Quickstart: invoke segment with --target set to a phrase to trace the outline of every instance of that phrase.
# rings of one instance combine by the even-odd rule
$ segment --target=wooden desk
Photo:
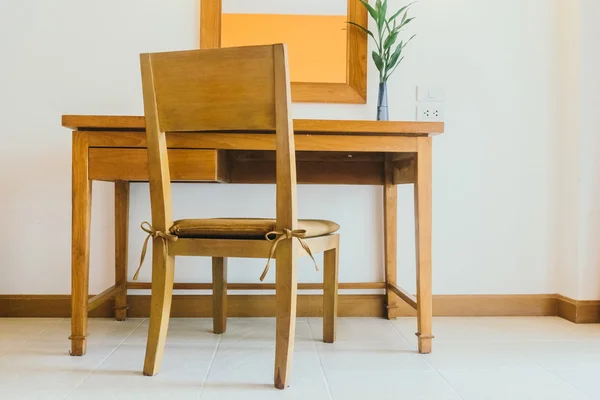
[[[403,300],[417,310],[418,321],[419,351],[426,354],[431,351],[432,294],[431,290],[432,134],[443,133],[444,123],[313,120],[294,120],[298,183],[382,185],[384,195],[385,282],[340,284],[340,288],[386,288],[387,318],[395,318],[398,301]],[[87,322],[88,311],[110,299],[115,298],[115,316],[119,321],[126,318],[127,288],[150,289],[150,283],[127,282],[128,215],[129,211],[129,182],[147,181],[146,141],[143,117],[113,116],[84,116],[64,115],[62,121],[63,126],[73,129],[72,166],[72,336],[72,355],[84,355],[86,350]],[[167,134],[172,181],[239,183],[275,183],[275,136],[274,132],[205,132]],[[98,295],[88,299],[92,180],[115,182],[115,262],[116,274],[115,285]],[[417,290],[416,297],[397,286],[396,277],[397,248],[397,184],[414,183],[415,203]],[[275,289],[273,284],[230,284],[229,289]],[[212,284],[175,284],[175,289],[212,289]],[[323,285],[300,284],[298,289],[316,289]]]

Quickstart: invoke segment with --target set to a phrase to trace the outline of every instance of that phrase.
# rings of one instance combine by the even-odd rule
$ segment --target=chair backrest
[[[152,225],[156,230],[167,231],[173,223],[170,176],[165,132],[239,131],[258,130],[276,133],[276,209],[277,229],[297,229],[295,147],[291,111],[290,85],[286,49],[284,44],[140,54],[146,128],[152,216]]]

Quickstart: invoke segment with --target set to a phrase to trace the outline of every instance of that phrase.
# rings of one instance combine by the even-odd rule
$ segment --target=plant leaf
[[[378,70],[381,72],[383,72],[383,61],[380,55],[374,51],[372,53],[372,57]]]
[[[403,41],[400,41],[400,42],[391,55],[389,61],[387,65],[387,69],[388,71],[396,65],[403,49],[404,45]]]
[[[401,8],[394,14],[388,19],[388,22],[393,20],[405,10],[407,10],[411,5],[415,3],[416,2],[412,2],[407,5]]]
[[[388,62],[386,66],[386,77],[388,77],[402,60],[404,59],[404,55],[400,58],[402,51],[407,45],[416,35],[416,34],[409,38],[406,42],[401,41],[394,51],[390,57]]]
[[[384,23],[387,30],[388,35],[391,35],[396,29],[395,25],[391,28],[390,29],[389,21],[384,20]]]
[[[389,72],[386,72],[384,79],[386,82],[388,79],[395,70],[400,64],[401,62],[404,58],[404,56],[398,60],[396,65],[391,69],[391,71],[388,69]]]
[[[349,24],[355,26],[359,28],[370,36],[375,40],[376,40],[372,32],[366,28],[354,22],[348,21],[346,22]]]
[[[386,21],[387,4],[387,0],[384,0],[380,5],[378,12],[379,13],[377,23],[380,32],[383,28],[384,24]],[[378,0],[378,2],[379,4],[379,0]]]
[[[395,42],[398,36],[399,32],[397,31],[392,31],[392,33],[385,39],[384,44],[384,49],[389,49]]]
[[[401,24],[402,26],[405,22],[407,18],[408,13],[408,9],[404,14],[402,20],[401,19]]]
[[[405,48],[407,44],[408,46],[408,44],[416,35],[417,34],[413,34],[404,44],[404,46]]]
[[[414,17],[412,17],[405,20],[405,21],[401,23],[401,25],[397,28],[400,29],[409,23],[416,18]]]
[[[365,7],[371,16],[375,21],[378,21],[378,13],[372,6],[368,4],[368,2],[364,0],[360,0],[361,2]]]

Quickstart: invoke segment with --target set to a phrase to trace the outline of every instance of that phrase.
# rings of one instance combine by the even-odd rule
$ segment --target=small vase
[[[388,121],[389,119],[388,111],[387,88],[387,82],[380,82],[379,85],[378,97],[377,110],[377,121]]]

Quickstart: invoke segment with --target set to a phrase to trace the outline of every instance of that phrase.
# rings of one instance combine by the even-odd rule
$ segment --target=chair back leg
[[[277,248],[276,255],[276,346],[274,380],[275,387],[279,389],[284,389],[288,384],[288,378],[290,374],[294,346],[297,300],[297,257],[299,244],[297,240],[282,240]]]

